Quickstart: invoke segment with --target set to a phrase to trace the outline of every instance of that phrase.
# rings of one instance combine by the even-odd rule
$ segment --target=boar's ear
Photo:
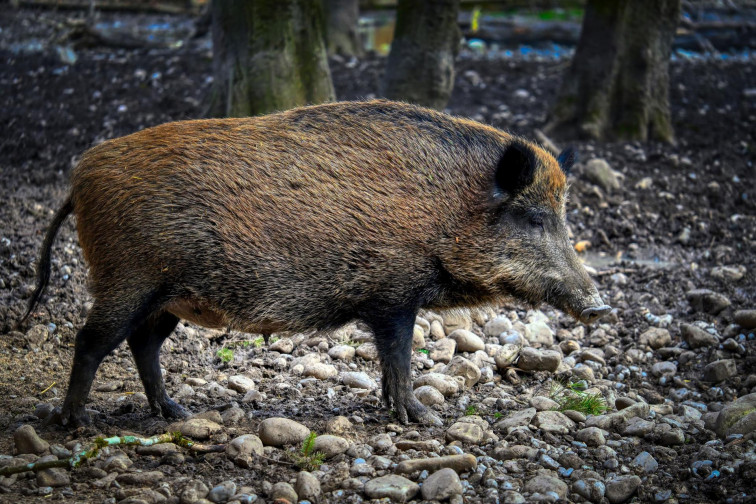
[[[559,155],[557,159],[559,165],[561,169],[565,175],[569,175],[570,172],[573,166],[578,160],[578,155],[576,151],[571,147],[566,147]]]
[[[495,181],[497,190],[510,195],[514,195],[532,183],[535,175],[536,161],[534,154],[531,148],[517,141],[515,141],[507,146],[500,159],[496,171],[496,179]]]

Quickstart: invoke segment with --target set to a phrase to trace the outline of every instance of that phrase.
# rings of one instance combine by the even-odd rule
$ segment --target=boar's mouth
[[[590,307],[585,309],[580,313],[579,320],[585,324],[589,324],[599,319],[610,312],[612,308],[608,305],[602,305],[595,307]]]

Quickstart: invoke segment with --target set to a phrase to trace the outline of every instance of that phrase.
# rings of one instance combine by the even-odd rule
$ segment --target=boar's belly
[[[182,298],[171,301],[164,309],[182,319],[203,327],[214,329],[226,328],[253,334],[269,334],[289,330],[289,325],[284,323],[271,320],[260,320],[252,321],[237,317],[219,308],[208,300]]]

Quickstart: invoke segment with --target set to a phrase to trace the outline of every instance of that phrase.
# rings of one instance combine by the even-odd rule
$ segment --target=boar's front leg
[[[420,423],[439,426],[443,425],[441,419],[418,401],[414,395],[411,383],[411,366],[412,336],[416,314],[413,310],[401,309],[395,309],[383,310],[374,308],[363,318],[373,330],[382,368],[382,391],[384,401],[388,407],[393,407],[400,421],[406,424],[411,420]]]

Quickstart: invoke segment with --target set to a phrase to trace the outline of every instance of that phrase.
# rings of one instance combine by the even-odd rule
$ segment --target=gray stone
[[[604,159],[596,158],[587,162],[585,166],[582,174],[585,179],[601,188],[605,192],[610,193],[620,188],[621,181],[624,177],[622,174],[612,169]]]
[[[425,342],[425,333],[423,327],[419,325],[415,324],[413,329],[412,348],[413,350],[425,347],[426,343]]]
[[[577,423],[585,422],[586,420],[586,415],[581,412],[574,410],[565,410],[563,412],[566,416],[572,420]]]
[[[652,473],[656,471],[658,467],[658,463],[652,455],[648,451],[643,451],[634,458],[631,465],[636,467],[648,474]]]
[[[501,502],[504,504],[524,504],[528,501],[519,493],[515,491],[511,490],[507,490],[502,493]]]
[[[526,371],[548,371],[552,372],[556,371],[563,358],[559,352],[552,350],[541,350],[530,347],[526,347],[521,350],[517,366]]]
[[[634,475],[627,475],[614,478],[606,482],[606,496],[611,504],[621,504],[629,500],[633,495],[641,484],[641,477]]]
[[[227,409],[221,414],[223,421],[223,425],[234,425],[238,423],[245,418],[245,411],[238,407],[232,407]]]
[[[716,279],[728,282],[735,282],[743,278],[747,271],[746,267],[741,265],[736,265],[734,266],[720,266],[712,269],[710,275]]]
[[[36,454],[38,455],[45,452],[49,449],[49,443],[43,439],[39,437],[34,429],[31,425],[23,425],[14,430],[14,441],[17,454]]]
[[[329,434],[324,434],[316,437],[313,444],[313,450],[316,452],[322,452],[328,459],[346,452],[349,448],[349,442],[342,437]]]
[[[181,504],[193,504],[208,496],[209,489],[201,480],[189,480],[184,486],[180,495],[180,500]]]
[[[325,380],[334,377],[338,375],[338,370],[332,365],[318,362],[316,363],[311,363],[304,366],[303,375],[316,378],[320,380]]]
[[[293,487],[289,483],[285,482],[279,482],[273,485],[269,495],[272,500],[283,499],[291,503],[296,503],[299,499],[297,494]]]
[[[683,340],[687,342],[689,346],[693,349],[715,345],[719,343],[719,338],[696,326],[691,324],[681,324],[681,333]]]
[[[259,437],[253,434],[246,434],[235,438],[226,446],[226,454],[229,459],[238,465],[245,467],[249,467],[253,456],[262,456],[264,452],[262,442]]]
[[[460,441],[464,443],[478,444],[485,438],[485,431],[480,426],[473,423],[461,422],[456,422],[447,430],[446,435],[447,442]]]
[[[254,381],[250,378],[242,375],[233,375],[228,380],[228,388],[236,391],[241,393],[245,393],[251,390],[255,390],[255,385]]]
[[[316,502],[320,499],[321,491],[321,486],[319,481],[312,473],[305,471],[298,472],[296,483],[294,488],[297,494],[299,500],[307,500],[312,502]]]
[[[557,411],[544,411],[536,413],[536,414],[532,421],[534,425],[547,432],[567,434],[574,430],[576,426],[574,422],[561,412]]]
[[[424,385],[414,390],[415,397],[423,404],[426,406],[438,405],[443,404],[445,400],[443,395],[436,388],[429,385]]]
[[[456,342],[458,352],[469,352],[471,353],[480,350],[484,350],[485,345],[481,338],[469,330],[461,329],[457,329],[447,336]]]
[[[603,499],[606,489],[604,483],[599,480],[592,478],[577,480],[573,485],[573,491],[579,495],[580,495],[589,501],[598,503]]]
[[[731,304],[730,300],[722,294],[706,289],[697,289],[688,292],[686,296],[691,306],[697,311],[707,313],[713,315],[717,315]]]
[[[740,310],[736,311],[734,315],[734,322],[744,329],[752,329],[756,328],[756,309],[749,309],[747,310]]]
[[[748,434],[756,429],[755,421],[756,423],[756,393],[752,393],[743,396],[731,403],[726,405],[719,413],[714,424],[714,431],[721,437],[725,437],[732,434]]]
[[[326,424],[326,431],[330,434],[343,434],[351,430],[352,424],[349,419],[344,416],[337,416],[328,420]]]
[[[346,385],[353,388],[372,390],[376,389],[378,385],[366,372],[345,372],[341,374],[341,381]]]
[[[575,437],[580,441],[585,442],[588,446],[597,447],[606,444],[606,440],[602,430],[596,427],[587,427],[576,432]]]
[[[623,435],[628,436],[644,437],[652,431],[655,425],[653,421],[645,420],[641,418],[636,417],[630,419],[625,427],[622,432]]]
[[[527,408],[520,411],[510,414],[505,418],[495,424],[495,428],[500,431],[506,432],[512,428],[524,426],[528,426],[538,411],[534,408]]]
[[[522,459],[535,460],[538,454],[538,450],[532,447],[523,445],[506,445],[507,441],[503,441],[494,448],[494,458],[505,461],[507,460]]]
[[[531,398],[529,402],[532,407],[536,408],[537,411],[545,411],[554,410],[558,408],[559,404],[555,401],[547,397],[541,396],[536,396]]]
[[[704,381],[717,383],[727,379],[733,377],[737,374],[737,369],[735,360],[729,359],[722,359],[710,363],[705,366],[703,376]]]
[[[428,373],[423,375],[422,375],[415,380],[413,384],[413,388],[417,388],[426,385],[434,387],[446,397],[448,397],[457,393],[459,389],[459,384],[453,377],[439,373]]]
[[[69,472],[63,468],[51,468],[47,469],[41,470],[36,473],[36,482],[39,487],[62,487],[69,486],[71,482]],[[43,457],[38,461],[40,462],[56,460],[58,458],[51,455],[47,457]]]
[[[223,504],[230,500],[236,493],[237,486],[235,482],[228,480],[223,482],[222,482],[211,489],[207,496],[208,500],[217,504]]]
[[[124,471],[133,465],[133,463],[129,457],[124,453],[120,451],[116,451],[104,461],[103,469],[108,473],[113,472],[122,472]]]
[[[666,423],[659,423],[654,428],[654,435],[658,443],[664,446],[682,445],[685,441],[685,435],[681,428],[673,427]]]
[[[156,456],[161,457],[167,454],[174,453],[178,451],[178,446],[173,443],[160,443],[155,445],[147,446],[136,446],[136,453],[141,456]]]
[[[501,334],[506,332],[512,329],[512,324],[509,318],[505,316],[500,315],[489,320],[485,325],[483,330],[485,335],[489,337],[497,337]]]
[[[442,339],[446,337],[442,323],[438,320],[432,320],[430,327],[430,334],[431,338],[435,341]]]
[[[450,498],[455,495],[462,495],[463,489],[458,475],[452,468],[444,468],[435,472],[426,479],[422,487],[422,495],[423,499],[428,500],[442,501]]]
[[[552,492],[554,492],[560,500],[565,498],[568,490],[568,485],[561,480],[556,473],[548,470],[539,470],[537,476],[528,480],[524,487],[524,492],[546,494]]]
[[[329,350],[328,355],[333,359],[345,361],[351,361],[354,357],[356,352],[354,347],[349,345],[336,345]]]
[[[529,342],[535,344],[539,344],[549,346],[554,343],[554,331],[542,320],[536,320],[525,325],[527,329],[525,333]]]
[[[658,349],[668,345],[671,343],[671,337],[668,330],[661,328],[651,327],[639,336],[639,344],[642,346],[649,346],[653,349]]]
[[[181,434],[195,440],[204,440],[209,439],[212,435],[221,431],[222,430],[222,426],[215,422],[204,418],[191,418],[191,419],[178,423],[178,429]]]
[[[501,370],[511,366],[513,362],[517,359],[522,347],[521,345],[506,343],[501,346],[494,356],[494,360],[496,364],[497,369]]]
[[[142,472],[123,473],[117,476],[116,481],[120,484],[144,486],[150,486],[160,481],[165,477],[165,473],[161,471],[146,471]]]
[[[453,358],[444,370],[444,374],[456,377],[462,377],[465,388],[469,388],[478,383],[481,377],[481,372],[478,366],[469,360],[459,355]]]
[[[643,402],[638,402],[620,411],[609,414],[595,416],[591,416],[586,419],[586,427],[598,427],[605,430],[621,429],[634,417],[644,418],[648,416],[650,408],[648,404]]]
[[[667,361],[662,361],[654,364],[651,369],[652,374],[656,376],[669,375],[673,375],[677,373],[677,366],[673,362]]]
[[[277,352],[284,354],[291,354],[294,349],[294,341],[289,338],[279,338],[270,345],[269,350]]]
[[[360,357],[364,359],[374,361],[378,359],[378,351],[375,343],[367,342],[360,345],[356,350],[356,354]]]
[[[367,497],[373,499],[389,498],[391,502],[397,502],[404,503],[411,499],[419,492],[420,488],[417,484],[399,475],[387,475],[367,481],[364,486],[364,492]]]
[[[274,446],[295,445],[300,443],[310,435],[310,429],[303,425],[295,421],[280,417],[272,417],[262,421],[258,430],[258,434],[264,446]]]
[[[456,341],[450,338],[444,338],[435,342],[429,353],[429,357],[434,361],[447,363],[450,362],[454,355],[457,345]]]

